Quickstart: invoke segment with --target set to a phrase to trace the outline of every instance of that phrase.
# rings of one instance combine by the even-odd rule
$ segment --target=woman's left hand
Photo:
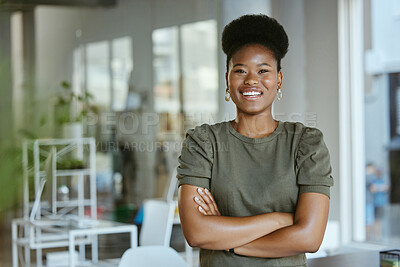
[[[203,215],[220,216],[221,216],[220,212],[214,199],[210,192],[207,188],[198,188],[197,190],[199,197],[197,196],[194,197],[194,201],[199,205],[198,209]]]

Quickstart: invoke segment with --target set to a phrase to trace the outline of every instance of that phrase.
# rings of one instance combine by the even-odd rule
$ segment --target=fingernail
[[[204,191],[200,188],[198,188],[198,192],[202,194],[203,192]]]
[[[209,193],[209,191],[206,187],[205,189],[205,192],[208,193]]]
[[[203,209],[200,205],[199,207],[199,210],[202,211],[203,211]]]
[[[194,198],[197,203],[199,201],[198,197],[196,197]]]

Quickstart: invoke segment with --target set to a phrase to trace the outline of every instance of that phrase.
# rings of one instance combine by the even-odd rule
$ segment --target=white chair
[[[118,267],[187,267],[186,263],[180,255],[173,249],[169,247],[163,246],[141,246],[134,248],[128,249],[122,256],[121,260]]]
[[[174,203],[167,202],[158,200],[149,199],[144,201],[143,206],[143,210],[144,210],[142,227],[140,233],[139,244],[142,246],[169,246],[170,242],[173,223],[175,206]]]
[[[172,175],[171,175],[169,180],[169,184],[168,188],[164,191],[163,198],[164,199],[168,202],[174,201],[174,197],[177,186],[178,180],[176,177],[177,175],[177,165],[174,169],[173,167]]]

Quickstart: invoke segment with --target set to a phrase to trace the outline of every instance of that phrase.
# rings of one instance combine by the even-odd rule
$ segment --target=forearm
[[[293,225],[278,230],[251,242],[243,246],[235,248],[235,253],[240,255],[256,257],[261,257],[270,258],[290,256],[308,252],[315,252],[319,247],[319,243],[313,235],[297,225]]]
[[[181,186],[179,193],[179,210],[182,227],[185,237],[190,245],[192,246],[216,250],[223,250],[244,245],[280,228],[288,225],[288,219],[289,214],[277,213],[271,213],[245,217],[209,216],[204,215],[198,211],[198,206],[193,200],[194,196],[198,196],[196,192],[196,187],[188,186]]]
[[[197,222],[193,222],[188,224],[182,224],[185,236],[191,246],[199,247],[207,249],[220,250],[224,250],[243,245],[255,240],[284,226],[280,223],[276,213],[270,213],[261,215],[246,217],[207,216],[201,215]]]
[[[314,252],[318,250],[323,238],[326,226],[329,210],[329,198],[323,194],[315,193],[305,193],[300,195],[295,216],[295,220],[293,225],[285,227],[258,239],[243,246],[235,248],[235,252],[240,255],[259,257],[280,257],[289,256],[301,253],[310,252]]]

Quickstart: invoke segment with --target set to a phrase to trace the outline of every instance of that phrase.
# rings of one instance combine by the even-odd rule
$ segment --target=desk
[[[30,267],[30,250],[36,249],[41,251],[44,248],[68,247],[69,253],[69,267],[75,267],[74,254],[76,245],[81,245],[92,244],[92,262],[98,262],[98,246],[97,239],[98,235],[106,234],[125,233],[130,233],[131,241],[131,247],[137,247],[137,229],[136,225],[125,224],[109,221],[98,220],[96,225],[91,227],[80,228],[72,226],[60,227],[44,227],[32,224],[29,220],[23,219],[14,219],[12,222],[12,249],[13,267],[19,267],[18,261],[19,257],[18,252],[18,246],[25,247],[25,257],[26,265]],[[42,266],[41,258],[37,261],[37,266]],[[84,258],[84,253],[79,255]],[[23,228],[20,234],[19,228]]]
[[[308,267],[360,267],[380,267],[379,258],[379,251],[369,251],[367,252],[362,252],[343,254],[331,256],[320,258],[308,259]]]
[[[69,267],[75,267],[75,264],[73,255],[75,250],[75,238],[82,236],[94,236],[97,240],[97,236],[103,234],[128,233],[130,233],[131,243],[131,248],[137,247],[137,229],[136,225],[125,224],[108,221],[99,221],[99,224],[95,226],[90,228],[86,228],[74,229],[69,230]],[[92,262],[97,263],[98,261],[98,251],[97,242],[92,245]]]

